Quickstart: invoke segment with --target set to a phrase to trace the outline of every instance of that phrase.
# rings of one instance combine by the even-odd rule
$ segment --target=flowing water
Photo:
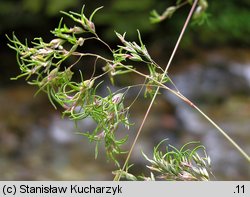
[[[104,151],[100,151],[98,160],[94,160],[94,145],[90,144],[83,136],[75,134],[76,131],[88,131],[94,128],[93,120],[87,119],[80,123],[77,129],[72,121],[62,118],[59,112],[54,110],[44,95],[33,97],[35,90],[27,85],[8,88],[1,88],[0,101],[1,105],[0,116],[0,180],[112,180],[111,171],[115,169],[113,162],[106,162]],[[177,71],[170,74],[178,89],[186,96],[195,103],[233,138],[246,152],[250,154],[250,57],[250,51],[221,50],[202,54],[198,60],[185,60],[178,62]],[[135,148],[131,160],[138,166],[135,170],[139,169],[147,163],[140,153],[142,149],[150,158],[152,147],[163,139],[168,138],[168,142],[178,147],[189,141],[199,141],[204,144],[211,158],[213,171],[217,180],[250,180],[250,166],[245,160],[223,136],[197,112],[168,92],[162,92],[152,110],[139,141]],[[141,98],[132,112],[131,121],[135,123],[128,132],[131,142],[146,110],[148,102]]]

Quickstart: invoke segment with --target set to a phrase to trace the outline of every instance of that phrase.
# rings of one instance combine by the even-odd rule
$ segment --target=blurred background
[[[53,35],[48,32],[56,27],[61,17],[60,10],[79,12],[85,3],[87,16],[97,7],[104,5],[103,9],[97,13],[94,19],[98,35],[113,46],[118,43],[114,31],[122,33],[126,31],[128,40],[137,40],[137,28],[141,32],[143,40],[154,60],[160,65],[165,67],[190,7],[184,7],[174,14],[172,18],[156,25],[149,22],[149,14],[154,8],[160,13],[164,11],[167,6],[173,5],[176,0],[104,0],[100,1],[94,0],[1,0],[0,5],[0,160],[0,180],[112,180],[113,176],[110,172],[116,168],[111,162],[106,162],[105,155],[101,153],[96,161],[94,157],[94,146],[87,141],[81,136],[75,134],[76,129],[72,121],[61,118],[60,110],[56,111],[42,92],[34,98],[35,88],[30,86],[22,79],[13,82],[9,79],[19,73],[15,52],[7,47],[7,40],[5,34],[11,35],[13,31],[22,42],[27,38],[29,42],[36,37],[42,37],[50,41]],[[250,154],[250,25],[250,0],[232,0],[224,1],[210,0],[208,9],[209,17],[208,23],[201,25],[189,25],[169,71],[169,74],[181,92],[196,104],[231,136],[246,152]],[[152,152],[152,147],[165,138],[169,139],[169,143],[178,147],[190,141],[199,141],[205,145],[212,161],[212,170],[215,176],[214,180],[250,180],[250,166],[240,154],[207,122],[195,111],[178,99],[166,92],[162,92],[153,108],[132,156],[131,163],[136,163],[132,170],[136,175],[142,173],[147,163],[140,153],[141,149],[150,157]],[[143,96],[132,111],[131,120],[135,124],[128,132],[130,141],[125,149],[129,148],[149,103]],[[77,129],[88,130],[93,127],[91,120],[84,120]],[[125,81],[119,81],[118,85],[123,85]]]

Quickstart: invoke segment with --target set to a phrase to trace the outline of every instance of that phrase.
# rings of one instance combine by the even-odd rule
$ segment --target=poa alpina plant
[[[131,42],[126,39],[126,34],[115,33],[121,44],[114,49],[107,43],[98,36],[93,20],[94,14],[103,7],[95,9],[89,17],[85,16],[83,6],[81,13],[71,12],[61,12],[74,21],[75,25],[70,27],[61,19],[57,28],[50,32],[55,36],[51,41],[46,42],[41,38],[36,38],[29,45],[27,41],[23,43],[13,34],[12,38],[8,37],[10,42],[9,47],[15,50],[17,55],[17,60],[22,74],[13,79],[24,77],[29,84],[39,87],[37,93],[44,92],[48,95],[48,99],[56,109],[58,105],[63,108],[62,115],[68,117],[73,121],[77,122],[90,117],[96,124],[96,128],[92,131],[86,131],[80,133],[96,144],[95,157],[97,157],[100,143],[104,144],[106,151],[107,159],[114,161],[118,169],[113,172],[115,176],[114,180],[119,180],[123,178],[130,180],[210,180],[211,170],[210,166],[211,162],[209,157],[205,151],[205,147],[195,142],[187,142],[180,150],[170,145],[166,146],[165,152],[160,151],[159,148],[163,141],[154,148],[152,160],[144,153],[142,153],[146,160],[151,164],[147,166],[150,172],[150,176],[136,176],[129,173],[129,160],[130,156],[157,95],[162,91],[168,91],[175,95],[196,110],[220,131],[250,163],[249,156],[216,124],[178,90],[168,74],[169,67],[183,35],[193,13],[195,18],[198,23],[203,22],[206,18],[205,12],[208,3],[204,0],[186,0],[188,1],[177,0],[175,6],[170,7],[160,16],[155,10],[151,14],[151,22],[158,22],[171,17],[176,10],[185,5],[189,4],[192,6],[175,47],[165,70],[153,60],[143,42],[139,30],[138,33],[138,42]],[[150,104],[132,145],[129,151],[122,150],[122,145],[126,144],[127,138],[117,139],[117,132],[121,132],[121,128],[125,128],[129,129],[132,125],[129,121],[129,111],[142,91],[144,91],[144,96],[151,99]],[[136,74],[144,78],[144,83],[127,86],[113,92],[111,87],[107,87],[107,94],[103,97],[96,92],[102,85],[107,75],[113,85],[117,77],[124,75],[129,75],[132,73]],[[85,48],[91,40],[97,41],[107,49],[105,50],[113,56],[109,58],[94,52],[80,52],[79,48]],[[130,105],[126,106],[124,103],[128,91],[139,86],[141,90]],[[93,65],[82,65],[83,69],[78,72],[74,72],[72,68],[86,58],[94,58]],[[116,157],[121,154],[127,154],[126,160],[122,166]],[[102,65],[103,74],[96,74],[95,70],[98,63]],[[94,70],[92,76],[87,78],[84,71],[89,68]],[[145,67],[146,73],[138,71],[136,62]],[[74,80],[74,75],[80,75],[80,81]],[[70,65],[66,64],[70,58],[74,62]],[[173,88],[169,88],[170,83]]]

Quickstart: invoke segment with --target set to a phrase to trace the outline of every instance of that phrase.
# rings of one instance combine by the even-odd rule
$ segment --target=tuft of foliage
[[[158,144],[154,149],[153,155],[153,159],[149,159],[143,152],[144,157],[149,161],[151,165],[147,166],[151,173],[151,177],[141,177],[145,180],[150,180],[155,177],[161,180],[192,181],[206,181],[210,180],[210,175],[212,174],[211,169],[211,160],[205,151],[205,147],[197,142],[189,142],[182,146],[179,150],[172,145],[166,146],[166,150],[163,152],[159,150],[160,145],[164,142],[164,140]],[[192,145],[196,146],[193,149],[189,149]],[[158,174],[157,177],[154,173]]]
[[[167,9],[161,14],[160,14],[155,10],[151,11],[150,20],[153,23],[158,23],[163,21],[164,20],[171,18],[174,13],[179,9],[184,6],[188,4],[193,5],[194,1],[195,0],[177,0],[176,3],[176,5],[165,8]],[[201,25],[202,24],[207,21],[208,16],[209,16],[206,12],[208,5],[207,0],[199,0],[198,3],[198,4],[193,15],[193,23]]]
[[[113,61],[92,53],[83,53],[77,52],[78,47],[83,47],[88,40],[95,39],[101,42],[95,31],[95,26],[92,20],[94,15],[100,8],[96,9],[88,19],[84,14],[84,6],[81,14],[73,12],[61,12],[77,23],[74,27],[69,27],[63,23],[63,17],[58,26],[52,33],[56,38],[47,43],[41,38],[35,38],[30,47],[26,41],[24,45],[13,33],[13,38],[8,37],[11,43],[9,47],[15,50],[17,54],[17,60],[21,71],[20,75],[12,79],[17,79],[21,77],[25,77],[29,84],[37,86],[39,89],[36,94],[42,91],[46,93],[50,101],[55,108],[58,104],[64,109],[63,116],[67,116],[71,119],[77,122],[88,117],[92,118],[97,125],[94,131],[90,132],[82,132],[80,133],[88,137],[90,141],[96,141],[96,158],[98,153],[98,145],[102,140],[104,142],[108,157],[114,160],[119,165],[114,155],[123,153],[120,146],[126,142],[127,137],[120,139],[116,139],[115,132],[121,123],[128,128],[130,124],[128,120],[128,108],[124,107],[123,100],[126,92],[112,92],[108,89],[108,95],[103,97],[96,93],[97,88],[102,84],[95,81],[102,77],[103,75],[94,76],[88,79],[84,78],[80,70],[81,82],[74,81],[72,67],[78,63],[83,57],[95,57],[95,64],[100,59],[107,64],[113,65]],[[78,59],[71,65],[67,67],[66,60],[75,56]],[[110,73],[113,69],[108,69],[104,74]]]
[[[142,153],[146,160],[151,164],[147,166],[150,172],[150,176],[136,176],[128,172],[132,166],[127,167],[125,171],[116,171],[112,173],[116,174],[120,173],[122,178],[126,180],[135,181],[139,180],[152,181],[158,180],[173,181],[209,181],[212,174],[211,167],[211,161],[210,157],[206,153],[205,147],[198,142],[189,142],[182,146],[179,150],[175,147],[171,145],[166,146],[164,152],[160,150],[160,146],[167,140],[162,140],[154,149],[153,154],[153,158],[150,160],[146,154]],[[191,150],[190,147],[194,147]]]
[[[95,155],[97,158],[98,152],[98,146],[100,142],[104,142],[108,158],[114,160],[117,165],[120,166],[115,156],[126,152],[121,150],[121,146],[126,142],[127,136],[121,139],[117,139],[115,134],[121,124],[127,128],[131,125],[128,118],[129,114],[129,107],[125,107],[123,103],[126,93],[131,87],[126,87],[113,93],[109,87],[107,90],[108,96],[102,96],[97,94],[98,87],[102,85],[102,81],[96,83],[107,74],[114,85],[114,76],[123,75],[132,72],[136,72],[136,68],[132,65],[126,65],[127,61],[134,62],[140,62],[147,66],[149,75],[141,74],[146,77],[145,84],[140,85],[146,86],[144,96],[150,95],[152,97],[158,81],[162,78],[162,83],[168,81],[170,77],[161,75],[162,69],[152,59],[142,41],[139,31],[138,32],[139,43],[127,41],[124,34],[115,33],[121,42],[117,49],[111,49],[109,45],[99,38],[96,32],[94,24],[92,20],[96,12],[103,7],[98,8],[88,17],[85,16],[83,7],[81,13],[69,12],[61,12],[65,15],[73,20],[77,25],[70,27],[63,23],[63,17],[60,21],[58,27],[51,31],[55,38],[48,42],[44,42],[42,38],[36,38],[31,42],[32,46],[29,46],[27,40],[24,44],[16,37],[14,33],[12,38],[7,36],[10,42],[8,46],[16,51],[17,57],[17,61],[21,70],[21,74],[11,79],[15,80],[24,77],[29,84],[38,87],[37,95],[41,90],[46,93],[51,103],[56,109],[58,104],[64,109],[63,114],[76,122],[89,117],[97,124],[96,128],[92,131],[79,132],[90,140],[96,142],[96,150]],[[104,73],[99,75],[93,74],[91,78],[84,78],[84,73],[79,70],[81,81],[79,82],[73,80],[74,73],[72,68],[83,59],[89,57],[95,58],[94,69],[98,61],[102,61]],[[113,54],[113,59],[108,59],[101,55],[89,52],[78,52],[78,47],[84,47],[89,40],[96,40],[105,46],[109,52]],[[73,64],[67,66],[67,60],[76,57]]]

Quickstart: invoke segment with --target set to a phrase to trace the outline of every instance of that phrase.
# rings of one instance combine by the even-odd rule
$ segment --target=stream
[[[66,118],[62,119],[60,112],[53,109],[46,96],[42,94],[34,97],[35,89],[27,85],[18,85],[7,87],[0,87],[0,101],[1,105],[0,116],[0,180],[112,180],[113,176],[111,172],[116,168],[111,162],[106,162],[104,150],[100,150],[99,157],[94,160],[94,144],[89,143],[83,136],[76,134],[77,131],[91,131],[94,127],[92,119],[86,119],[80,123],[76,129],[74,123]],[[212,119],[228,133],[249,155],[250,152],[250,51],[245,49],[238,50],[230,49],[220,49],[198,54],[199,58],[178,61],[170,74],[179,91],[198,106]],[[212,162],[213,180],[250,180],[250,165],[221,134],[195,110],[169,92],[162,92],[155,103],[131,157],[131,163],[135,163],[135,171],[140,175],[142,167],[148,164],[141,154],[141,150],[151,157],[153,147],[163,139],[168,138],[168,143],[178,147],[190,141],[200,141],[206,148]],[[126,133],[130,135],[128,144],[125,149],[129,148],[149,103],[142,97],[131,112],[131,121],[136,124]]]

